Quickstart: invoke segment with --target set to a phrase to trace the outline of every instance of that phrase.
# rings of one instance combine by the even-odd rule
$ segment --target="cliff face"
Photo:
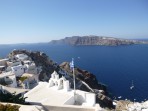
[[[79,85],[77,85],[78,87],[78,89],[87,90],[85,91],[90,91],[88,88],[84,87],[82,87],[83,83],[82,82],[80,86],[80,83],[82,81],[83,81],[89,85],[89,87],[91,87],[93,89],[103,90],[105,94],[106,92],[107,94],[106,89],[106,87],[100,83],[98,81],[96,77],[96,76],[89,72],[85,70],[83,70],[77,67],[75,67],[75,72],[76,80],[80,82],[77,82]],[[72,69],[71,71],[70,66],[68,62],[62,62],[64,63],[60,64],[60,68],[65,71],[72,76]]]
[[[59,40],[54,40],[49,43],[52,44],[61,44],[76,45],[104,45],[111,46],[126,45],[137,44],[142,43],[142,42],[134,40],[120,39],[115,38],[111,37],[94,36],[84,36],[82,37],[78,36],[74,36],[72,37],[67,37],[63,39]]]

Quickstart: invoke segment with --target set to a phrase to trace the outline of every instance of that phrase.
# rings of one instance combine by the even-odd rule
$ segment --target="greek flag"
[[[72,57],[72,61],[70,63],[70,67],[71,69],[74,68],[74,59]]]

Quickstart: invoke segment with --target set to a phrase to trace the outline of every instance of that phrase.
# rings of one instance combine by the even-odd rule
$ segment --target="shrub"
[[[28,78],[29,77],[23,76],[25,77],[21,77],[18,79],[22,82]]]
[[[11,93],[4,93],[0,91],[0,101],[3,102],[7,102],[21,104],[26,104],[25,102],[26,96],[25,98],[20,94],[16,95],[15,93],[9,94]],[[0,111],[4,111],[2,110],[0,110]]]
[[[0,104],[0,111],[19,111],[20,106],[16,105],[6,104],[7,105]]]

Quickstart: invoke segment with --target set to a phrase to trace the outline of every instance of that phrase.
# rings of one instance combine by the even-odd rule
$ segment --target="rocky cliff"
[[[81,36],[83,37],[79,36],[74,36],[72,37],[67,37],[63,39],[59,40],[53,40],[50,42],[48,43],[53,44],[61,44],[76,45],[102,45],[111,46],[126,45],[136,44],[140,44],[144,43],[144,42],[136,40],[121,39],[117,38],[110,37],[96,36]]]
[[[70,66],[68,62],[63,62],[63,63],[59,65],[57,64],[48,57],[45,53],[37,51],[33,52],[35,51],[19,50],[14,50],[9,55],[8,54],[9,58],[14,57],[14,55],[18,54],[22,54],[23,53],[27,55],[35,62],[36,66],[40,66],[42,69],[41,73],[40,71],[39,80],[42,81],[48,81],[51,76],[51,75],[54,70],[58,72],[60,75],[61,76],[65,76],[65,78],[69,80],[72,88],[73,86],[73,77],[71,69],[70,71]],[[112,100],[107,96],[108,94],[106,87],[98,81],[95,75],[85,70],[83,70],[77,67],[75,67],[76,83],[76,89],[78,89],[82,90],[96,93],[97,97],[97,102],[103,107],[108,107],[112,108],[113,107],[112,102]]]

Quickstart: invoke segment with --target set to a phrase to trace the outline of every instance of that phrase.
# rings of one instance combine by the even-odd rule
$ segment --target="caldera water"
[[[64,61],[68,61],[69,63],[73,57],[74,59],[75,65],[81,68],[89,71],[96,75],[97,78],[99,82],[103,83],[106,85],[111,96],[119,100],[118,96],[121,99],[129,99],[133,101],[135,100],[136,101],[140,102],[148,99],[148,45],[135,45],[113,46],[76,46],[54,45],[50,45],[46,43],[41,43],[39,44],[24,44],[4,45],[0,45],[0,58],[6,57],[10,51],[11,52],[14,49],[24,49],[34,51],[41,51],[46,53],[49,57],[50,58],[59,64],[63,62]],[[133,80],[134,88],[131,89],[132,82]]]

